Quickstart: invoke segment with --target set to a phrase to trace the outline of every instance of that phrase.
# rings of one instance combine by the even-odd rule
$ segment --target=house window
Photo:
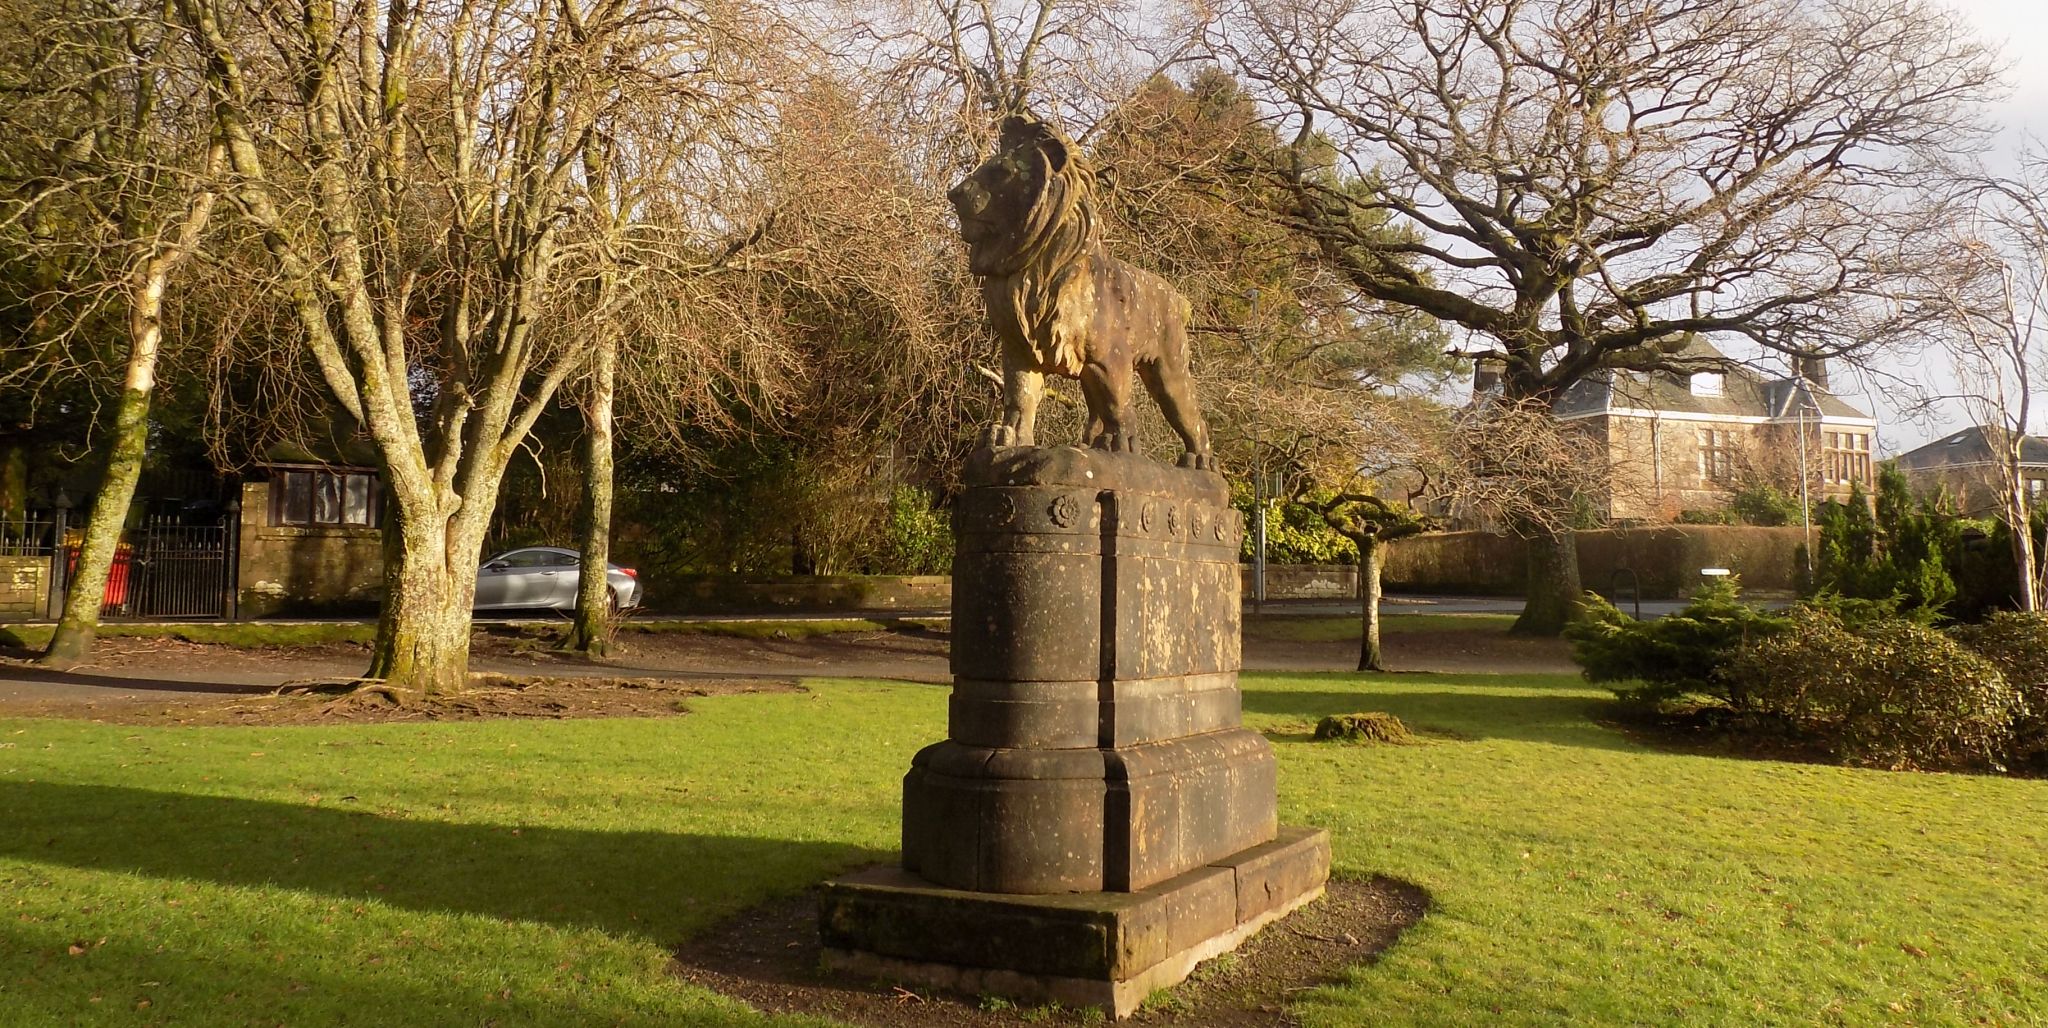
[[[281,525],[325,525],[374,527],[381,522],[381,495],[375,475],[361,472],[281,471],[274,474],[272,492],[272,522]]]
[[[1735,468],[1735,445],[1732,430],[1716,429],[1699,429],[1697,433],[1698,445],[1698,469],[1701,482],[1728,482],[1733,480]]]
[[[2041,500],[2044,490],[2048,490],[2048,479],[2030,478],[2027,482],[2027,488],[2030,499],[2036,502]]]
[[[1724,395],[1726,375],[1722,372],[1698,372],[1690,376],[1690,390],[1693,395],[1705,397],[1719,397]]]
[[[1870,436],[1864,433],[1832,432],[1823,433],[1823,474],[1826,482],[1834,484],[1867,483],[1870,479],[1871,465]]]

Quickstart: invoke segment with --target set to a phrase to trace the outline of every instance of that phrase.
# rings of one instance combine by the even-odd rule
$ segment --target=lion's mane
[[[1060,326],[1060,314],[1070,303],[1072,288],[1086,281],[1086,260],[1099,246],[1095,175],[1080,160],[1070,158],[1064,167],[1049,174],[1046,184],[1032,205],[1016,237],[1019,241],[987,280],[983,289],[994,317],[1014,324],[1045,372],[1077,376],[1085,359],[1080,338]]]

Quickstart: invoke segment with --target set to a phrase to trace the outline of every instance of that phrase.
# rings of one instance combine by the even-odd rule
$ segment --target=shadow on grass
[[[19,984],[0,978],[6,998],[0,1022],[10,1025],[235,1024],[461,1026],[522,1024],[672,1026],[683,1022],[696,1028],[765,1028],[767,1019],[733,1005],[729,1011],[686,1004],[682,1013],[599,987],[533,988],[546,977],[515,961],[501,966],[515,989],[464,979],[459,961],[450,973],[417,972],[405,977],[334,954],[285,949],[279,942],[224,945],[202,951],[169,949],[144,937],[105,940],[83,958],[68,956],[63,943],[36,932],[0,924],[0,953],[19,960],[5,970],[19,975]],[[419,953],[414,959],[433,960],[439,954]]]
[[[157,691],[187,693],[208,693],[228,695],[259,695],[273,692],[272,686],[168,679],[63,671],[39,667],[17,667],[0,670],[0,676],[8,681],[32,683],[42,685],[73,685],[129,692]],[[71,698],[94,699],[92,694],[80,693]]]
[[[304,805],[107,786],[32,782],[0,782],[0,855],[88,870],[121,872],[247,886],[273,886],[430,912],[474,914],[641,935],[668,946],[725,912],[890,854],[849,844],[642,831],[624,832],[464,823],[396,818],[329,805]]]
[[[1365,678],[1355,690],[1335,690],[1328,675],[1259,675],[1267,684],[1243,692],[1243,707],[1246,713],[1312,719],[1342,713],[1381,711],[1392,713],[1417,732],[1461,739],[1501,739],[1616,751],[1642,749],[1619,732],[1594,722],[1612,711],[1613,700],[1584,695],[1582,683],[1537,679],[1529,683],[1508,678],[1498,685],[1476,686],[1466,691],[1454,688],[1423,690],[1410,683]]]

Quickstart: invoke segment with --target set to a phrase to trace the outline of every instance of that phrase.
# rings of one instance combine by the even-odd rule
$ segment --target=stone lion
[[[1199,410],[1187,366],[1189,302],[1164,279],[1110,256],[1100,241],[1095,198],[1096,178],[1054,129],[1033,117],[1012,117],[1003,121],[998,151],[949,192],[1001,348],[1004,377],[1004,417],[987,436],[991,446],[1033,446],[1035,416],[1045,373],[1079,379],[1090,415],[1083,441],[1099,449],[1136,451],[1130,381],[1135,371],[1185,446],[1182,467],[1212,467],[1207,426]]]

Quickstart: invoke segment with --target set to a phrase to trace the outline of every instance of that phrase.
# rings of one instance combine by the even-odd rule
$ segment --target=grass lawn
[[[944,732],[945,690],[933,687],[824,680],[810,693],[700,698],[683,718],[278,729],[122,727],[71,721],[0,720],[0,1024],[755,1024],[759,1018],[664,974],[669,947],[722,914],[894,850],[898,780],[914,749]],[[2048,1013],[2048,782],[1872,772],[1653,753],[1594,723],[1602,694],[1564,676],[1482,677],[1303,674],[1247,677],[1247,719],[1273,734],[1282,760],[1283,817],[1332,829],[1339,874],[1389,873],[1424,885],[1436,906],[1379,964],[1301,1000],[1311,1024],[1624,1023],[2039,1023]],[[1375,748],[1306,742],[1315,715],[1385,708],[1440,738],[1422,746]]]

